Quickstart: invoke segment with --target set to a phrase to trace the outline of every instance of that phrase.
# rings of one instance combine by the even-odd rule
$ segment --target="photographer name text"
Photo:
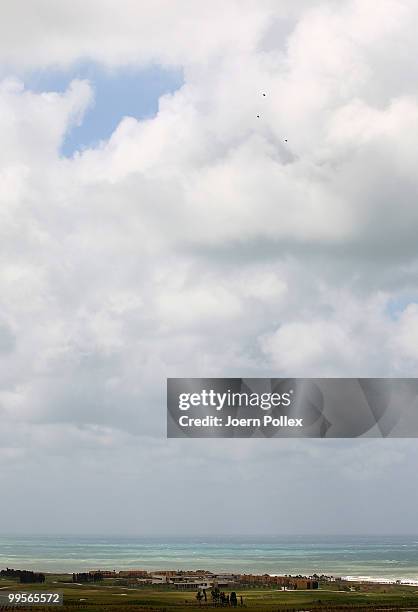
[[[178,420],[180,426],[183,427],[252,427],[250,428],[265,426],[282,427],[303,427],[303,418],[290,418],[285,415],[275,418],[269,415],[264,415],[263,418],[254,417],[248,418],[234,418],[229,415],[226,420],[221,417],[215,416],[206,416],[201,418],[193,417],[186,415],[182,415]]]

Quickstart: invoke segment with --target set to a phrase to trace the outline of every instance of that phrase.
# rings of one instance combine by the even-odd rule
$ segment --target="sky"
[[[79,61],[67,68],[47,69],[29,69],[22,75],[25,88],[36,93],[51,91],[65,93],[69,83],[74,80],[88,80],[92,89],[92,98],[83,115],[82,121],[69,126],[61,143],[60,154],[70,158],[75,152],[99,146],[101,141],[108,140],[123,117],[129,116],[141,120],[153,118],[158,110],[158,100],[161,95],[170,93],[179,88],[183,82],[182,72],[180,68],[165,68],[161,66],[132,66],[115,69],[106,68],[99,63]]]
[[[259,534],[416,533],[418,441],[414,440],[224,440],[166,439],[166,377],[416,376],[418,361],[418,260],[416,242],[418,178],[418,4],[411,0],[340,0],[214,0],[210,3],[118,0],[89,0],[66,2],[5,0],[0,12],[0,451],[1,529],[11,533],[138,534]]]

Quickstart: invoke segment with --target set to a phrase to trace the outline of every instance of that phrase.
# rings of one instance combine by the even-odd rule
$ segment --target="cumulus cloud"
[[[232,49],[246,49],[256,44],[259,30],[267,23],[272,11],[273,3],[269,0],[260,4],[252,0],[232,0],[226,3],[216,0],[208,6],[199,6],[188,0],[181,0],[175,5],[165,0],[158,0],[152,6],[130,0],[122,0],[116,9],[112,1],[92,0],[86,3],[79,0],[70,5],[58,7],[40,0],[29,6],[24,2],[8,3],[4,9],[1,33],[2,42],[0,51],[2,62],[20,66],[57,65],[70,63],[82,57],[111,66],[127,64],[146,64],[152,62],[182,64],[190,62],[192,53],[195,61],[205,63],[209,55],[221,55]],[[294,12],[290,7],[275,10],[286,18]]]
[[[14,466],[53,455],[65,471],[70,450],[77,449],[75,461],[121,473],[130,466],[152,458],[164,486],[170,487],[163,465],[209,470],[217,455],[231,463],[235,482],[256,480],[255,464],[271,475],[279,459],[293,472],[298,484],[295,500],[303,500],[303,465],[310,461],[326,473],[330,452],[339,454],[341,468],[352,456],[354,468],[340,474],[351,482],[369,455],[374,455],[366,480],[390,472],[388,465],[404,465],[413,446],[391,450],[389,462],[379,459],[386,451],[376,444],[358,452],[358,445],[332,449],[307,443],[271,448],[272,441],[241,442],[232,449],[223,442],[191,447],[189,460],[179,444],[165,442],[164,388],[166,376],[414,376],[418,362],[415,340],[418,316],[415,303],[417,150],[414,138],[418,121],[417,4],[406,0],[385,0],[374,6],[357,0],[338,2],[269,2],[155,3],[151,6],[125,0],[117,4],[94,1],[53,4],[40,1],[6,3],[0,25],[0,54],[4,76],[0,85],[0,178],[2,255],[0,277],[0,416],[14,442],[3,446],[2,459]],[[94,83],[74,80],[64,93],[29,91],[24,84],[27,69],[66,67],[84,59],[113,69],[127,65],[177,65],[184,70],[184,85],[172,94],[161,97],[157,116],[143,120],[124,117],[108,140],[66,158],[60,152],[64,137],[93,102]],[[408,301],[395,315],[390,304]],[[310,530],[299,516],[295,529]],[[141,470],[145,489],[153,489]]]

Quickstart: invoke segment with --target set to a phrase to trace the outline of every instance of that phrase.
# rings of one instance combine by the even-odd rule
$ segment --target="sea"
[[[321,536],[315,537],[307,535],[293,536],[204,536],[200,537],[78,536],[70,535],[20,536],[2,535],[0,539],[0,568],[28,569],[47,572],[68,573],[96,569],[110,569],[114,570],[137,569],[153,570],[166,569],[202,569],[218,572],[242,573],[295,574],[310,575],[314,573],[357,580],[362,579],[378,580],[390,582],[398,580],[418,585],[418,536]]]

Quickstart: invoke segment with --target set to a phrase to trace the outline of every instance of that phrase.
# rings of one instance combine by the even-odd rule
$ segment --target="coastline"
[[[333,583],[341,582],[364,583],[386,585],[418,586],[418,578],[390,576],[392,577],[367,575],[338,575],[335,573],[328,575],[319,572],[317,575]],[[44,568],[40,566],[31,565],[26,567],[14,567],[16,569],[39,572],[52,576],[57,575],[70,577],[75,573],[72,571],[64,571],[57,568],[54,570]],[[249,574],[256,576],[268,576],[272,578],[279,577],[286,575],[290,577],[300,576],[304,578],[312,578],[311,574],[300,572],[293,572],[288,574],[266,573],[261,574],[256,571],[250,571]],[[122,574],[128,571],[136,572],[139,569],[133,567],[128,570],[122,570],[105,567],[97,568],[88,568],[88,572],[96,571],[105,573],[111,571]],[[216,575],[227,574],[239,576],[242,573],[238,571],[218,572],[207,568],[202,570],[203,573]],[[174,570],[166,568],[153,568],[148,571],[149,575],[156,574],[163,574]],[[199,571],[194,568],[184,568],[178,571],[185,574],[189,573],[193,574]],[[6,570],[6,566],[0,565],[0,571]],[[10,562],[7,567],[11,566]]]
[[[344,576],[341,576],[341,579],[348,582],[364,582],[380,584],[399,584],[407,586],[418,586],[418,578],[416,579],[406,577],[402,578],[393,577],[389,578],[388,577],[368,576],[357,576],[348,575]]]
[[[418,584],[418,536],[319,536],[229,536],[205,537],[79,536],[0,536],[0,568],[11,567],[43,572],[68,574],[94,569],[101,570],[126,570],[138,568],[149,571],[178,570],[197,570],[205,568],[213,572],[282,575],[288,574],[309,576],[315,574],[346,578],[350,582],[364,581],[385,583]]]

